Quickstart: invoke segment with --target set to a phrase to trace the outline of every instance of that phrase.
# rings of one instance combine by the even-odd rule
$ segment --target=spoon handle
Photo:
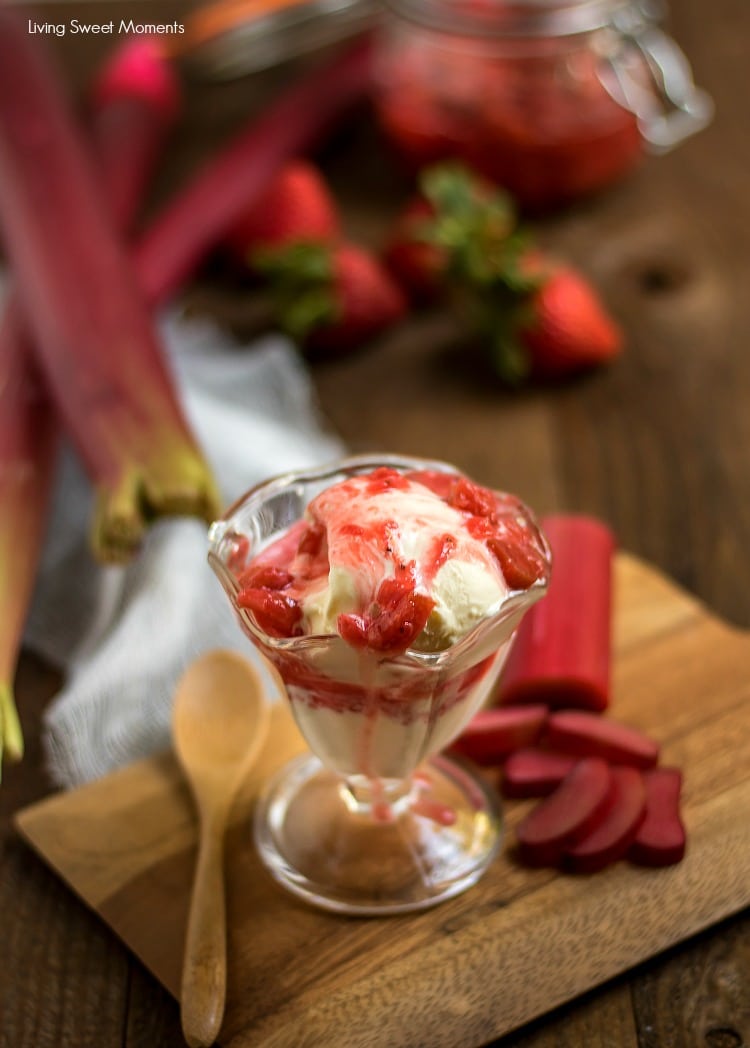
[[[211,821],[202,830],[193,886],[184,955],[181,992],[181,1017],[183,1034],[190,1048],[207,1048],[216,1041],[224,1014],[226,987],[226,915],[223,861],[224,839],[224,824]]]

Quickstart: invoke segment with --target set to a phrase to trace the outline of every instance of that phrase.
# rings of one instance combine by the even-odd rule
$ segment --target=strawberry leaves
[[[281,318],[285,330],[296,342],[303,343],[313,331],[336,320],[339,312],[333,288],[334,271],[331,251],[327,244],[309,242],[299,242],[276,247],[255,248],[251,255],[253,268],[269,281],[277,315]]]
[[[423,170],[420,180],[420,197],[407,208],[386,254],[386,261],[415,299],[425,299],[424,288],[446,293],[472,331],[480,335],[493,370],[506,385],[517,386],[533,378],[555,379],[612,360],[621,350],[622,336],[588,281],[572,268],[547,257],[535,246],[529,233],[519,226],[511,197],[458,164],[442,164]]]

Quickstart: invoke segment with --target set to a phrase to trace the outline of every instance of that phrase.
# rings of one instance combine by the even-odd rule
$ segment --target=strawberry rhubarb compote
[[[415,469],[393,460],[377,468],[356,467],[339,474],[331,484],[320,483],[297,516],[283,500],[299,496],[279,488],[275,513],[294,517],[285,528],[269,528],[266,542],[235,535],[230,557],[233,601],[250,636],[280,672],[300,729],[324,764],[346,777],[393,781],[410,775],[423,758],[448,744],[486,697],[507,652],[515,628],[529,605],[544,593],[549,573],[548,547],[529,512],[516,497],[484,488],[446,467]]]
[[[539,211],[563,205],[609,186],[637,166],[645,149],[663,153],[710,120],[711,103],[693,83],[686,57],[655,22],[659,13],[637,0],[389,0],[379,34],[374,65],[373,88],[376,112],[384,132],[410,167],[419,168],[447,158],[457,158],[509,190],[525,209]]]

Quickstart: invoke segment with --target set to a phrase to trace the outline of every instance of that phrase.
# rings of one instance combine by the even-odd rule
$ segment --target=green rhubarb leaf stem
[[[4,757],[16,763],[22,759],[24,751],[23,736],[11,686],[8,682],[0,682],[0,771]]]

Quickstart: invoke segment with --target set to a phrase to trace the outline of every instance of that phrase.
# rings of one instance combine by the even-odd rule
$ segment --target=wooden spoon
[[[191,1048],[204,1048],[215,1043],[223,1017],[226,991],[226,923],[223,857],[225,832],[233,800],[260,751],[269,730],[269,703],[265,700],[261,680],[249,662],[231,651],[213,650],[194,661],[177,684],[172,717],[173,736],[178,759],[189,782],[199,814],[200,840],[185,946],[181,993],[181,1016],[184,1036]]]

